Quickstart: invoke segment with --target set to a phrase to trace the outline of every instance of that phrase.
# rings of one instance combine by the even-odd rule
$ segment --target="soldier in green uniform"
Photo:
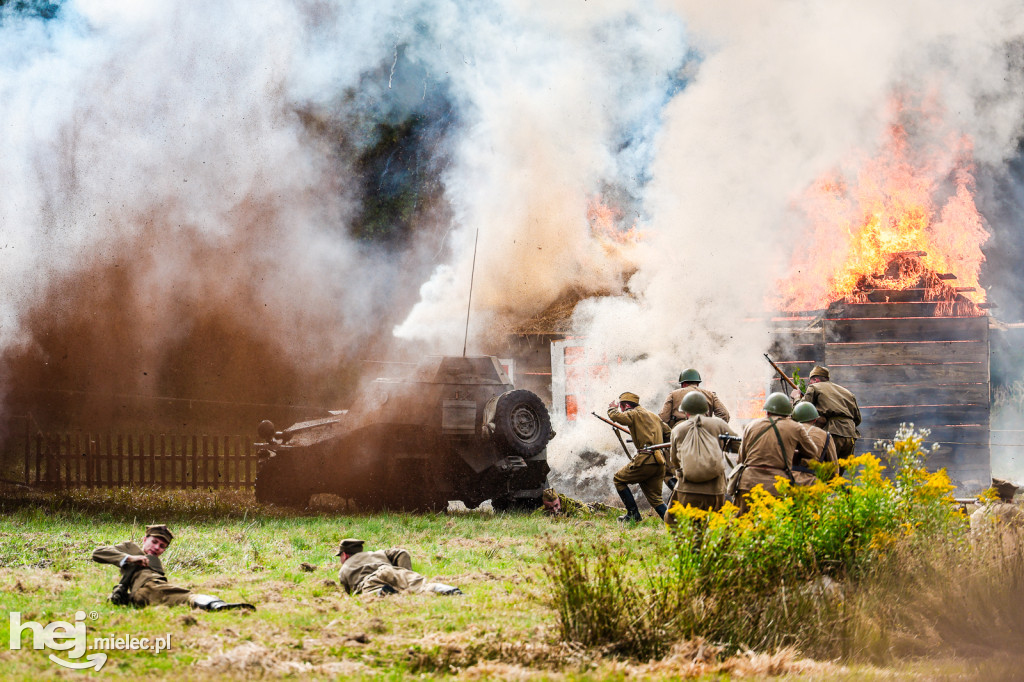
[[[730,413],[714,392],[700,386],[702,379],[697,369],[689,368],[680,373],[679,378],[680,387],[669,394],[659,414],[660,418],[671,427],[686,418],[685,412],[681,408],[682,400],[689,392],[700,392],[706,399],[709,406],[707,416],[715,416],[729,423]]]
[[[431,592],[444,595],[458,595],[463,594],[459,588],[441,583],[428,583],[424,576],[412,570],[411,558],[407,550],[395,548],[371,552],[363,551],[364,540],[347,538],[341,541],[337,556],[341,557],[342,565],[339,574],[339,581],[348,594],[364,594],[385,595],[406,592],[410,593]]]
[[[616,491],[625,505],[627,513],[619,518],[620,521],[638,522],[642,519],[634,497],[628,484],[638,483],[648,502],[663,519],[666,509],[662,496],[665,472],[665,458],[659,449],[641,454],[640,450],[651,445],[668,442],[671,431],[658,415],[640,406],[640,399],[635,393],[625,392],[619,396],[618,402],[613,401],[609,404],[608,415],[610,420],[628,427],[632,440],[638,451],[633,460],[615,474],[613,481]]]
[[[141,547],[130,541],[113,546],[102,546],[93,551],[92,558],[95,562],[117,565],[121,571],[121,582],[111,600],[120,605],[129,604],[138,606],[187,604],[193,607],[206,610],[245,609],[255,610],[255,606],[247,603],[227,603],[213,596],[193,593],[186,588],[168,584],[160,558],[175,536],[164,523],[147,526]]]
[[[542,506],[540,510],[546,515],[571,517],[578,516],[591,516],[612,511],[616,508],[597,502],[585,503],[558,492],[553,488],[546,488],[542,494]]]
[[[801,396],[795,389],[790,395],[799,402],[807,402],[815,406],[819,415],[826,419],[824,429],[831,434],[835,443],[836,453],[839,459],[847,458],[853,455],[856,441],[860,434],[857,428],[861,422],[861,413],[855,396],[847,389],[830,381],[830,372],[826,367],[815,366],[809,374],[807,391]]]

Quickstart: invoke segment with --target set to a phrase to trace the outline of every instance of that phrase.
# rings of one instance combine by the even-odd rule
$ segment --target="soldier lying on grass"
[[[542,494],[542,506],[538,511],[549,516],[592,516],[609,512],[618,512],[617,508],[597,502],[585,503],[558,492],[553,488],[546,488]]]
[[[195,608],[214,611],[239,608],[255,610],[255,606],[247,603],[227,603],[211,595],[196,594],[185,588],[168,584],[160,558],[174,537],[165,524],[147,525],[141,548],[130,540],[114,546],[102,546],[93,551],[92,558],[96,562],[116,565],[120,567],[122,577],[110,598],[111,602],[117,605],[147,606],[160,604],[171,605],[187,604]]]
[[[413,593],[430,592],[445,595],[458,595],[463,594],[459,588],[436,582],[427,582],[424,576],[412,570],[411,558],[407,550],[395,548],[371,552],[363,551],[364,540],[348,538],[341,541],[337,556],[341,557],[342,565],[339,574],[339,581],[347,593],[385,595],[407,592]]]

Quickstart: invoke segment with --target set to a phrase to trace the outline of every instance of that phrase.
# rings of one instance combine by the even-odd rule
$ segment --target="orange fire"
[[[605,203],[600,195],[595,195],[589,200],[587,208],[587,218],[591,232],[598,240],[620,244],[634,243],[643,239],[643,234],[636,229],[635,225],[625,230],[621,229],[622,211],[614,206]]]
[[[880,276],[896,254],[923,251],[922,264],[936,273],[956,275],[955,287],[974,290],[961,292],[977,304],[985,300],[978,279],[984,256],[980,248],[989,236],[974,202],[973,151],[971,140],[963,135],[946,135],[940,142],[916,143],[911,140],[922,138],[921,129],[934,124],[934,116],[924,115],[913,121],[915,135],[907,134],[908,124],[894,123],[881,153],[873,158],[860,159],[854,182],[845,182],[838,173],[818,180],[806,191],[798,206],[809,218],[811,237],[804,242],[810,249],[797,249],[791,277],[782,283],[782,310],[820,309],[855,292],[863,277]],[[916,273],[905,281],[891,280],[885,286],[896,289],[907,288],[919,277]],[[895,119],[902,119],[899,101]]]

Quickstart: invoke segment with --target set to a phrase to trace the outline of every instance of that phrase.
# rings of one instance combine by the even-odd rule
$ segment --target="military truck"
[[[350,409],[318,419],[297,423],[279,432],[269,420],[260,423],[255,493],[258,501],[303,508],[315,494],[329,494],[354,502],[359,510],[427,511],[444,509],[451,500],[460,500],[472,509],[490,498],[495,509],[538,508],[549,470],[545,446],[554,435],[544,402],[531,391],[516,389],[495,357],[428,356],[404,377],[374,380],[359,391]]]

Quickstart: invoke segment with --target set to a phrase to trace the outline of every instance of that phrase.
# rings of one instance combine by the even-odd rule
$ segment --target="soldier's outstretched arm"
[[[126,544],[121,544],[114,546],[102,546],[95,549],[92,554],[92,560],[99,563],[111,564],[120,566],[127,557],[132,556]]]

